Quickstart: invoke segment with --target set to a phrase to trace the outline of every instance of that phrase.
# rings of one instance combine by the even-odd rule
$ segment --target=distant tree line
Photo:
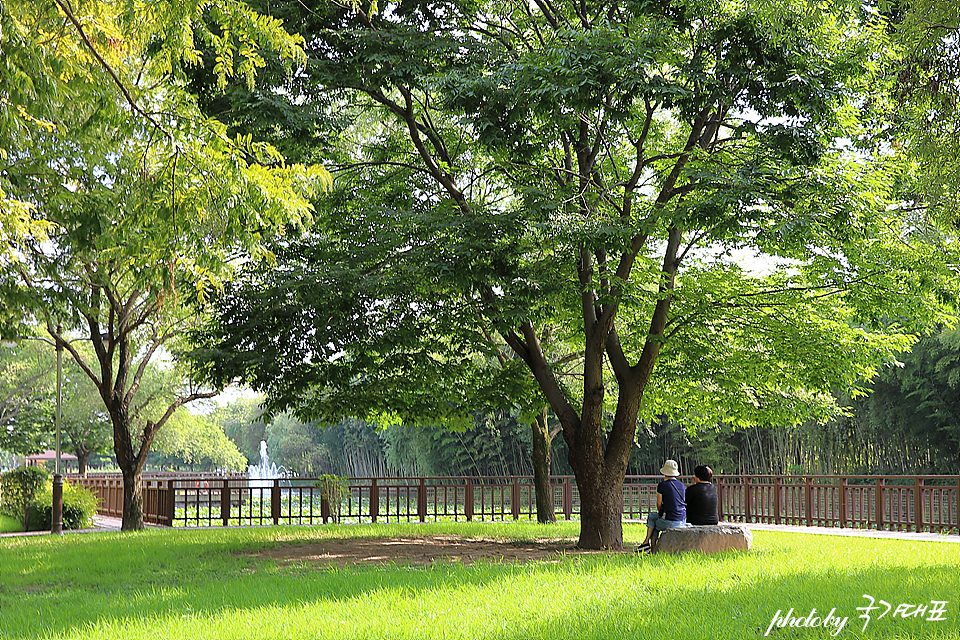
[[[641,425],[627,471],[632,474],[656,474],[665,457],[677,459],[686,472],[698,464],[708,464],[719,474],[960,474],[960,330],[942,327],[919,341],[897,366],[886,369],[872,384],[869,396],[843,401],[847,413],[823,424],[812,421],[798,426],[734,429],[725,424],[690,432],[683,426],[665,419],[656,424]],[[266,440],[271,460],[302,477],[330,474],[353,477],[441,475],[532,475],[532,432],[517,412],[475,416],[471,427],[455,431],[434,424],[382,427],[352,417],[328,426],[302,422],[284,413],[266,422],[256,399],[242,399],[200,417],[181,412],[161,435],[147,465],[150,470],[209,471],[242,469],[259,461],[260,440]],[[3,402],[12,418],[15,399],[31,400],[18,409],[17,429],[3,428],[1,449],[25,455],[52,446],[52,354],[26,343],[17,354],[9,347],[0,363],[8,395]],[[73,366],[67,366],[64,387],[64,450],[87,457],[95,468],[115,466],[108,456],[96,455],[106,450],[109,431],[101,416],[75,387]],[[551,457],[551,475],[572,475],[563,438],[553,439]],[[30,381],[36,397],[15,393],[16,385]],[[102,427],[87,431],[89,423]],[[41,375],[42,383],[30,379]]]
[[[846,413],[824,424],[811,421],[798,426],[734,429],[724,424],[689,432],[683,426],[666,420],[640,429],[627,473],[656,474],[665,457],[677,459],[686,473],[698,464],[709,464],[717,474],[960,474],[960,329],[941,328],[919,340],[898,366],[887,368],[870,386],[870,395],[842,401]],[[262,420],[255,399],[224,408],[220,414],[227,435],[252,462],[258,461],[260,440],[267,440],[271,459],[297,475],[312,476],[328,473],[345,476],[490,475],[531,475],[531,430],[516,414],[478,415],[469,429],[456,431],[433,425],[383,427],[352,418],[325,427],[304,423],[284,414],[268,423]],[[551,474],[572,475],[563,438],[555,438],[552,445]]]

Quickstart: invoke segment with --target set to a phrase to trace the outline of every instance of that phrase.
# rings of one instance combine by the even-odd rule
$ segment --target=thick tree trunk
[[[129,531],[144,529],[142,489],[141,473],[139,469],[132,471],[122,470],[123,480],[123,509],[121,531]]]
[[[581,532],[577,547],[588,549],[619,549],[623,547],[622,515],[622,477],[616,482],[594,482],[589,479],[583,481],[578,478],[578,486],[581,502]]]
[[[87,465],[90,452],[82,450],[77,450],[78,464],[78,474],[85,477],[87,472]]]
[[[537,518],[539,523],[546,523],[555,522],[556,518],[554,510],[553,491],[550,480],[551,452],[551,445],[552,439],[547,418],[549,410],[545,406],[543,411],[531,425],[533,437],[533,446],[532,457],[536,498]]]
[[[149,422],[143,433],[139,453],[134,448],[134,443],[129,416],[124,407],[119,407],[112,416],[114,429],[114,450],[123,480],[123,509],[121,530],[126,532],[144,529],[142,489],[142,473],[144,461],[154,434]]]
[[[585,549],[619,550],[623,545],[622,520],[622,487],[629,449],[625,452],[613,440],[624,437],[623,431],[617,429],[616,424],[609,434],[610,438],[605,452],[602,443],[588,437],[585,442],[568,442],[570,449],[570,462],[575,474],[580,500],[581,531],[577,547]],[[600,425],[581,425],[581,433],[599,432]]]
[[[581,533],[578,547],[588,549],[621,549],[623,545],[622,522],[623,483],[631,452],[634,445],[638,413],[647,375],[641,380],[633,376],[624,378],[618,388],[618,399],[612,424],[606,434],[601,412],[584,410],[585,418],[576,425],[577,429],[564,429],[564,435],[570,449],[570,461],[576,477],[581,503]]]

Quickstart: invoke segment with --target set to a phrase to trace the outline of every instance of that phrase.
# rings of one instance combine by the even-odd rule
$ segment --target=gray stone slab
[[[716,525],[694,526],[672,529],[661,532],[654,551],[661,553],[680,553],[690,551],[697,551],[708,554],[732,550],[749,551],[752,546],[752,534],[749,528],[744,525],[723,523]]]

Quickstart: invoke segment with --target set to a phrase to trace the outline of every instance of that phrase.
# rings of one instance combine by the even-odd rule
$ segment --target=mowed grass
[[[23,528],[20,522],[14,518],[0,514],[0,533],[21,532]]]
[[[756,531],[752,553],[638,556],[618,554],[560,557],[558,561],[505,564],[320,568],[309,562],[282,563],[250,555],[272,547],[308,542],[323,537],[447,534],[522,540],[577,535],[577,523],[546,526],[523,523],[491,524],[448,523],[431,525],[336,526],[193,530],[153,530],[132,534],[82,534],[0,539],[0,638],[185,639],[445,639],[732,639],[763,637],[778,610],[805,617],[813,610],[850,618],[843,629],[772,628],[769,638],[960,638],[960,544],[855,538]],[[945,620],[893,617],[898,604],[928,604],[947,600]],[[894,605],[887,615],[866,625],[857,608],[868,604],[865,593]],[[625,525],[625,538],[633,544],[642,539],[643,526]]]

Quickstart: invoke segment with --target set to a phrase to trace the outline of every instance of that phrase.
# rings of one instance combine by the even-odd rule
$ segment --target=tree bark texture
[[[142,487],[142,473],[138,470],[123,470],[123,509],[121,531],[130,531],[144,529]]]
[[[586,549],[619,549],[623,547],[622,515],[622,479],[613,482],[601,481],[593,482],[594,478],[587,478],[583,480],[577,479],[581,505],[581,530],[578,547]]]
[[[550,481],[551,449],[552,437],[550,433],[548,421],[548,408],[544,407],[543,411],[531,425],[533,438],[533,449],[532,453],[537,514],[538,523],[546,523],[555,522],[555,517],[552,485]]]

